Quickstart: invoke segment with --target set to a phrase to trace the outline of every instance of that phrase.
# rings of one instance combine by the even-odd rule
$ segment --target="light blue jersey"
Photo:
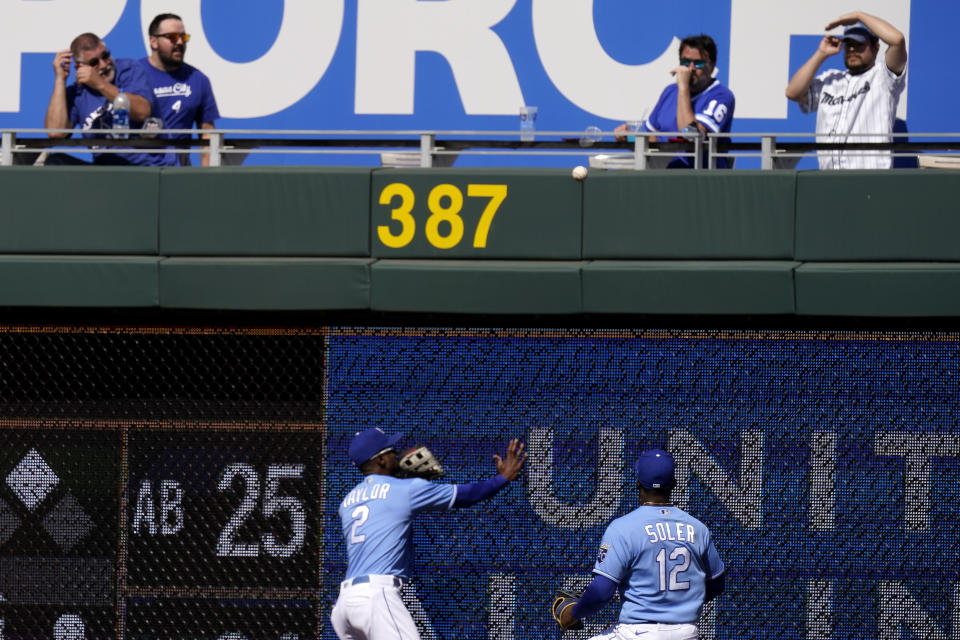
[[[457,494],[457,486],[448,484],[435,484],[419,478],[404,479],[374,474],[368,476],[345,496],[339,508],[348,559],[347,579],[370,574],[408,577],[411,573],[412,559],[410,525],[414,513],[429,510],[443,510],[452,508]]]
[[[613,521],[604,534],[593,571],[618,583],[624,601],[619,620],[625,623],[657,622],[675,624],[697,622],[704,599],[706,582],[724,574],[724,566],[714,545],[709,531],[703,523],[676,507],[663,505],[645,505]]]

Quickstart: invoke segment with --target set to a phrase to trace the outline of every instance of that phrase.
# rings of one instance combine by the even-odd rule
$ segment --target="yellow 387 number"
[[[459,244],[464,234],[464,221],[460,215],[464,202],[463,192],[454,184],[437,184],[430,192],[427,198],[427,205],[430,215],[425,222],[424,231],[427,241],[434,247],[440,249],[451,249]],[[379,225],[376,231],[382,244],[390,248],[403,248],[413,240],[416,229],[416,221],[412,214],[415,203],[414,191],[405,183],[393,183],[386,186],[381,192],[379,199],[381,205],[393,206],[395,199],[400,200],[391,211],[391,220],[400,222],[399,233],[394,233],[390,225]],[[467,198],[488,198],[487,202],[473,235],[473,248],[485,248],[489,231],[495,215],[507,195],[507,184],[467,184]]]

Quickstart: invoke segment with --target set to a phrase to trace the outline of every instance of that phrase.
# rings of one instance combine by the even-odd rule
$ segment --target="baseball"
[[[572,176],[575,180],[580,181],[584,180],[588,176],[588,171],[586,167],[582,166],[575,166],[572,171]]]

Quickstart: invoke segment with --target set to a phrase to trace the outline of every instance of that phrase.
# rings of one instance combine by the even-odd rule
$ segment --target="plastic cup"
[[[538,107],[534,106],[522,106],[519,113],[520,117],[520,123],[521,141],[533,141],[535,137],[535,124],[537,116]]]

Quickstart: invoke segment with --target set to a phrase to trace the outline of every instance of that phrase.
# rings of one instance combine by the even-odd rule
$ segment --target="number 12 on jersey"
[[[690,552],[686,547],[678,546],[671,551],[668,558],[666,548],[661,548],[656,557],[659,568],[659,591],[669,590],[674,591],[690,589],[690,583],[680,579],[682,575],[690,566]]]

